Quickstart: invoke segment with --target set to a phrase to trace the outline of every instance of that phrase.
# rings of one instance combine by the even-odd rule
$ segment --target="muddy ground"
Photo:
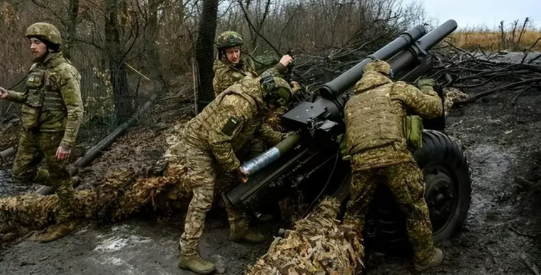
[[[516,92],[500,92],[475,103],[455,108],[448,118],[448,134],[459,138],[466,147],[471,166],[473,184],[472,201],[468,218],[462,233],[454,239],[441,244],[445,254],[444,265],[426,274],[540,274],[541,270],[541,195],[528,188],[522,188],[515,182],[515,177],[520,177],[534,183],[541,182],[541,152],[539,146],[541,139],[541,95],[538,90],[521,94],[514,107],[511,103]],[[0,256],[0,274],[194,274],[176,268],[178,252],[176,245],[182,229],[181,216],[164,220],[132,219],[123,223],[107,226],[88,225],[77,233],[52,243],[44,244],[33,242],[31,237],[6,249]],[[243,274],[242,270],[265,252],[270,242],[259,245],[241,245],[227,241],[227,223],[224,215],[214,215],[208,223],[201,246],[203,256],[215,259],[223,274]],[[388,258],[382,255],[368,254],[366,274],[410,274],[408,259]],[[146,149],[129,148],[144,162],[153,163],[157,155],[164,150],[166,144],[161,147]],[[113,150],[128,150],[123,143],[144,132],[144,127],[130,131],[129,135],[113,146]],[[155,127],[147,138],[163,143],[167,139],[161,127]],[[110,156],[99,159],[96,167],[110,165],[124,158]],[[94,182],[99,181],[99,171],[95,172],[88,170],[85,175],[86,179]],[[279,225],[271,224],[262,227],[270,234],[276,234]],[[160,121],[163,127],[174,125],[173,121]],[[0,182],[5,186],[5,180],[0,171]]]

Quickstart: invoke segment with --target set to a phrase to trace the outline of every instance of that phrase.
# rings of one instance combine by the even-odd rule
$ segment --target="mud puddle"
[[[133,219],[120,224],[106,227],[100,227],[93,225],[85,227],[77,233],[54,242],[43,244],[32,241],[32,237],[25,241],[13,247],[6,253],[0,257],[0,274],[132,274],[195,274],[187,271],[178,270],[178,239],[182,230],[181,225],[167,224],[145,220]],[[231,243],[227,239],[229,233],[227,228],[222,222],[211,221],[207,226],[200,245],[202,256],[212,260],[216,263],[218,271],[223,274],[242,274],[247,265],[255,262],[258,256],[265,252],[269,244],[249,245]]]

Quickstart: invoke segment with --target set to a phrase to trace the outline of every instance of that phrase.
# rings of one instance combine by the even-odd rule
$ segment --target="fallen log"
[[[329,274],[342,275],[357,274],[361,272],[364,266],[362,260],[364,256],[364,248],[361,242],[361,235],[350,226],[346,225],[340,225],[336,218],[340,207],[339,200],[328,196],[305,218],[296,222],[293,230],[287,230],[284,237],[275,239],[266,254],[259,258],[256,264],[248,268],[247,275],[254,275],[313,274]]]
[[[11,147],[7,149],[0,152],[0,161],[1,159],[4,163],[7,159],[7,158],[15,154],[17,151],[15,147]]]
[[[153,103],[156,98],[156,95],[153,95],[150,100],[145,103],[128,121],[122,124],[96,145],[89,150],[83,157],[79,159],[71,166],[70,173],[72,175],[76,174],[78,169],[86,167],[88,165],[101,154],[101,152],[110,146],[118,137],[122,135],[133,122],[138,119],[140,115],[144,113],[151,107]],[[50,186],[43,186],[35,192],[41,195],[49,195],[55,193],[55,188]]]
[[[164,177],[144,178],[139,178],[140,173],[137,168],[127,168],[108,173],[104,179],[104,183],[94,190],[82,190],[75,193],[76,197],[74,219],[94,220],[100,222],[116,222],[126,218],[131,215],[149,210],[168,212],[174,211],[185,211],[191,198],[191,192],[183,180],[184,168],[182,164],[168,166]],[[57,195],[44,196],[35,194],[28,194],[0,199],[0,242],[7,242],[34,230],[40,230],[54,223],[59,204]]]

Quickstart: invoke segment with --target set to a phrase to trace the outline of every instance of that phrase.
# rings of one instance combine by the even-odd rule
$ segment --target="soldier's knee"
[[[212,203],[204,202],[199,201],[199,202],[192,205],[191,206],[195,211],[200,212],[207,212],[211,209]]]
[[[197,210],[205,212],[210,210],[212,205],[213,198],[213,194],[209,194],[194,192],[194,195],[190,204],[190,207]]]

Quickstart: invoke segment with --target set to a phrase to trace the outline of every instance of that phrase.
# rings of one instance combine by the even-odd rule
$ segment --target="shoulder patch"
[[[234,132],[240,125],[240,120],[237,118],[233,116],[231,116],[228,120],[224,126],[221,131],[226,135],[228,136],[232,136]]]

